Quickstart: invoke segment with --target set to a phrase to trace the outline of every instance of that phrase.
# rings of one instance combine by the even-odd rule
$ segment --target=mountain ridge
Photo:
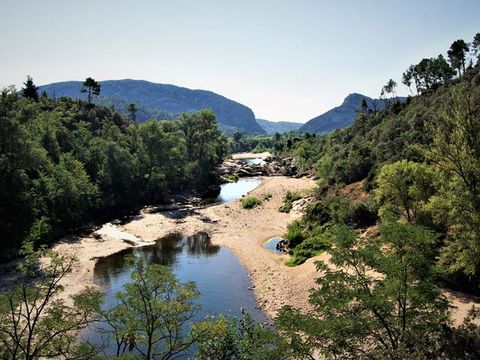
[[[296,131],[304,124],[295,122],[281,121],[276,122],[264,119],[257,118],[256,121],[266,132],[268,134],[282,133],[286,133],[292,131]]]
[[[192,112],[207,108],[213,110],[217,117],[217,122],[224,132],[231,132],[237,129],[246,133],[257,134],[262,134],[266,132],[256,123],[254,113],[249,107],[209,90],[197,89],[191,89],[171,84],[156,83],[141,79],[123,79],[119,80],[109,80],[99,81],[101,88],[101,95],[95,99],[95,103],[108,106],[113,106],[121,113],[128,114],[126,107],[129,103],[134,103],[138,106],[137,121],[141,122],[151,118],[159,120],[169,120],[180,117],[182,112]],[[63,81],[39,86],[40,91],[46,91],[50,97],[58,97],[65,96],[78,99],[86,97],[79,92],[83,81]]]
[[[325,134],[340,128],[346,127],[350,125],[354,122],[357,112],[360,107],[362,100],[365,99],[370,110],[381,110],[385,108],[384,100],[380,99],[374,99],[359,93],[353,92],[346,96],[343,101],[342,104],[327,111],[307,121],[299,130],[301,132],[305,132],[321,134]],[[407,99],[404,97],[398,97],[399,102],[403,102]]]

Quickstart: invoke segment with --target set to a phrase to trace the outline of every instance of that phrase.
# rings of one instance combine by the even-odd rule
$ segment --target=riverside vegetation
[[[119,358],[168,359],[195,344],[197,359],[314,359],[315,351],[328,359],[476,359],[480,357],[480,328],[475,322],[479,312],[473,309],[461,326],[453,326],[448,302],[442,294],[441,285],[476,292],[480,283],[480,56],[480,33],[471,43],[455,40],[447,57],[426,59],[408,68],[402,81],[409,87],[413,78],[418,94],[399,104],[395,98],[395,81],[389,81],[382,91],[387,108],[379,112],[362,106],[353,125],[325,136],[292,134],[272,136],[272,148],[277,154],[294,155],[302,169],[314,169],[320,181],[315,200],[301,220],[288,226],[287,240],[293,253],[291,265],[297,265],[323,250],[330,254],[329,260],[315,263],[321,274],[310,296],[311,311],[304,311],[284,306],[275,320],[275,331],[252,321],[247,315],[239,319],[221,317],[196,323],[188,322],[196,309],[194,300],[198,293],[194,284],[180,284],[167,269],[133,262],[132,282],[118,296],[118,306],[102,311],[102,294],[90,288],[75,296],[72,306],[54,299],[62,288],[57,281],[72,269],[74,260],[32,245],[47,240],[46,234],[80,224],[87,212],[80,211],[77,197],[101,200],[101,206],[119,206],[130,201],[156,201],[152,194],[164,194],[178,186],[176,180],[185,187],[200,187],[215,176],[214,168],[226,150],[222,137],[203,136],[203,129],[217,132],[213,116],[209,111],[186,116],[178,123],[146,123],[152,128],[142,134],[142,127],[126,123],[106,109],[67,99],[19,97],[11,88],[3,91],[1,101],[2,197],[2,226],[16,236],[16,244],[25,239],[22,252],[26,260],[19,265],[19,281],[14,289],[3,292],[0,310],[0,354],[4,359],[77,358],[104,358],[93,345],[75,342],[75,332],[94,320],[111,324],[107,331],[117,341]],[[182,168],[175,168],[178,158],[159,146],[151,155],[146,149],[145,161],[137,162],[151,133],[162,133],[161,139],[176,139],[171,144],[183,146]],[[124,173],[115,168],[116,160],[129,159],[142,170],[140,177],[130,176],[127,182],[137,179],[136,187],[113,187]],[[15,219],[26,213],[29,221],[19,227]],[[170,160],[173,172],[159,166]],[[180,169],[191,175],[181,181]],[[50,261],[39,261],[48,254]],[[161,183],[161,191],[152,191]],[[31,203],[38,207],[20,207]]]
[[[14,88],[3,89],[0,98],[0,252],[2,261],[14,257],[22,242],[31,241],[36,245],[47,244],[103,214],[146,204],[165,201],[170,194],[185,192],[201,192],[208,186],[218,182],[216,169],[226,154],[226,139],[217,128],[214,114],[207,110],[183,115],[179,121],[150,121],[139,124],[130,121],[113,110],[91,104],[91,97],[96,93],[89,90],[96,85],[86,81],[87,101],[77,101],[67,98],[51,99],[43,95],[38,96],[30,78],[24,90],[24,96],[20,97]]]

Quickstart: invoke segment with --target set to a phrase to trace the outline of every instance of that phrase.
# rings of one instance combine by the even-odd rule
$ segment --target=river
[[[158,240],[154,245],[127,249],[104,258],[98,260],[94,269],[94,283],[100,286],[106,295],[105,307],[111,307],[116,303],[115,294],[122,290],[123,286],[130,281],[132,269],[124,263],[125,257],[133,255],[148,264],[155,263],[169,266],[180,282],[195,281],[201,294],[196,302],[202,307],[194,320],[202,320],[205,316],[224,314],[232,316],[239,316],[243,308],[259,322],[267,322],[268,318],[257,306],[251,282],[245,269],[239,262],[235,255],[229,249],[211,244],[209,237],[206,233],[199,233],[188,237],[181,234],[171,234]],[[260,184],[260,178],[244,178],[235,183],[223,184],[215,203],[222,203],[238,199],[252,190]],[[96,326],[92,326],[82,333],[81,337],[97,344],[104,342],[101,337],[96,331]],[[113,343],[105,349],[107,354],[112,354],[115,348]]]

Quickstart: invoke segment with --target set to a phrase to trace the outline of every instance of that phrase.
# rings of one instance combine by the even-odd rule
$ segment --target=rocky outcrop
[[[281,176],[300,177],[310,175],[309,173],[304,173],[300,172],[295,158],[291,157],[287,158],[268,157],[260,164],[249,164],[241,160],[227,160],[219,167],[219,172],[222,177],[227,180],[231,176],[243,177],[262,176]]]
[[[310,197],[302,198],[293,202],[292,203],[292,208],[290,212],[299,214],[303,214],[306,210],[308,206],[309,206],[315,201],[315,197],[313,196],[308,196]]]

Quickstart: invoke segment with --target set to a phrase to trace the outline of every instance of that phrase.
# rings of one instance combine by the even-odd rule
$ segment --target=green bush
[[[231,182],[236,182],[234,183],[238,182],[239,178],[239,176],[235,174],[226,174],[222,176],[226,181]]]
[[[302,197],[299,193],[295,192],[287,191],[286,195],[285,195],[283,200],[283,204],[279,209],[280,212],[289,213],[292,208],[293,204],[293,202],[302,198]]]
[[[306,239],[291,250],[292,255],[290,259],[285,262],[286,266],[295,266],[304,263],[307,259],[318,255],[330,247],[330,240],[325,236],[321,235],[312,237]]]
[[[324,202],[320,201],[314,203],[307,207],[304,217],[305,220],[320,225],[324,224],[331,220],[331,218],[329,214],[328,209]]]
[[[287,243],[290,248],[293,248],[299,244],[305,239],[305,235],[303,232],[300,222],[296,221],[287,225],[287,233],[285,236]]]
[[[262,201],[256,197],[252,196],[248,196],[246,197],[241,199],[240,201],[242,205],[243,208],[247,209],[251,209],[257,206],[262,204]]]

